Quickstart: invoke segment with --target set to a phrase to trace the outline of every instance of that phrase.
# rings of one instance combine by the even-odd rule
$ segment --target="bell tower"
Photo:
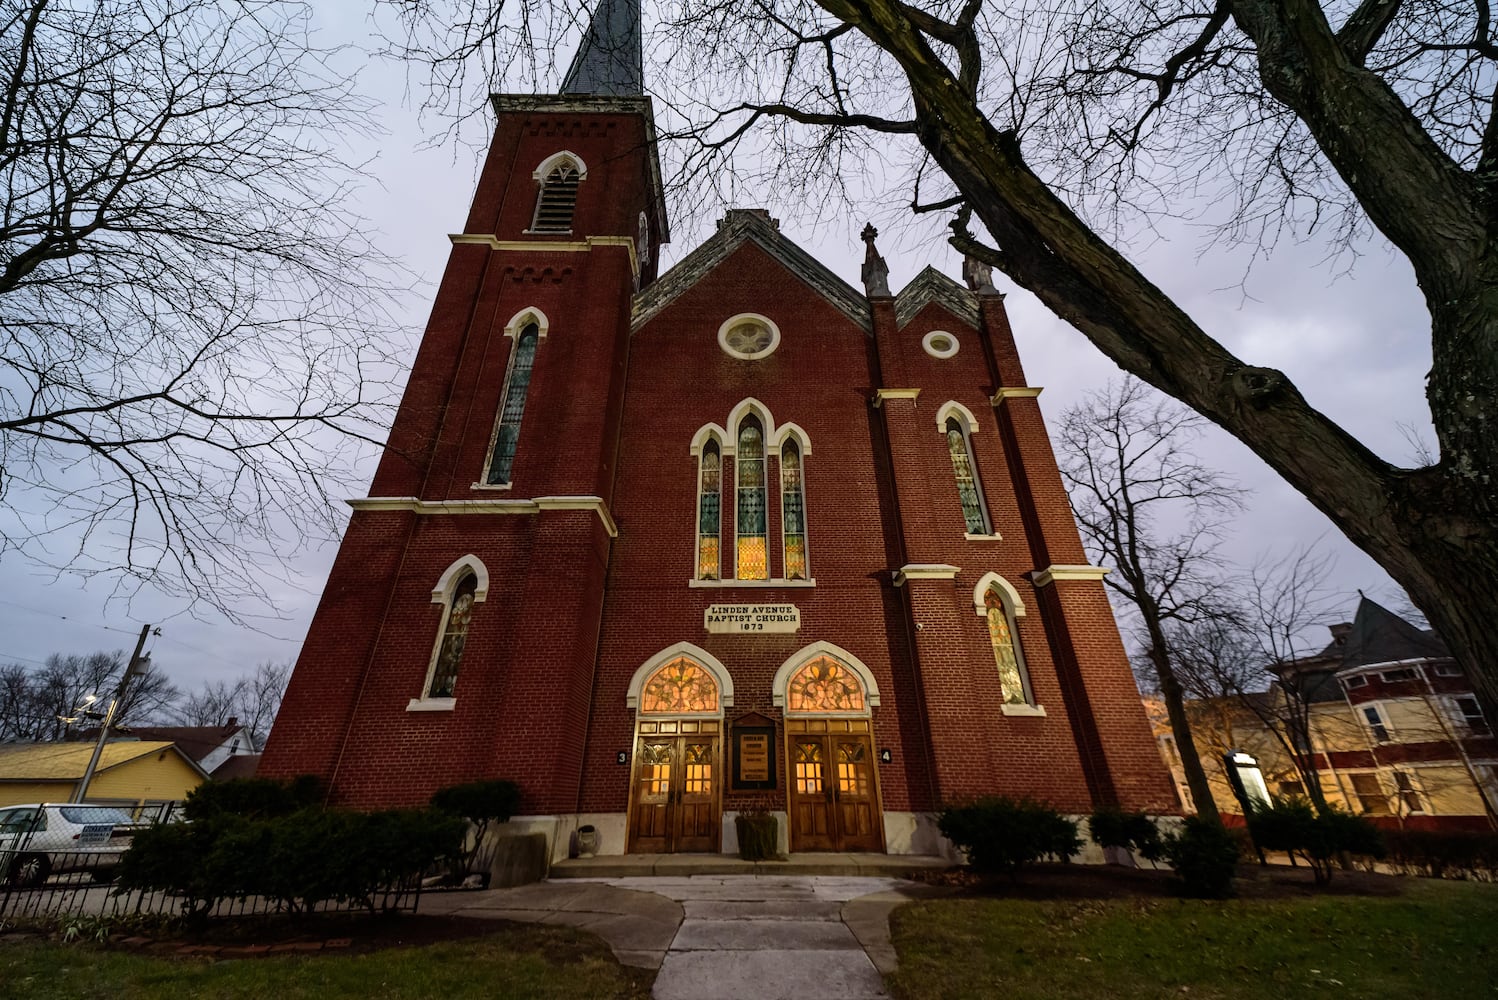
[[[576,810],[607,567],[617,530],[612,513],[629,346],[631,299],[656,276],[658,248],[667,238],[651,104],[643,94],[639,0],[602,0],[558,95],[494,95],[495,133],[463,231],[453,235],[450,257],[368,497],[350,501],[353,514],[260,766],[262,776],[320,775],[336,804],[422,804],[439,786],[503,776],[522,785],[524,814],[551,814]]]

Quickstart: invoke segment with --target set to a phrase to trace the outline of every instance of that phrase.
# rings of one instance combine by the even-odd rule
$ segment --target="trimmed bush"
[[[1101,809],[1089,817],[1088,826],[1090,837],[1101,846],[1126,849],[1155,864],[1164,857],[1164,842],[1154,821],[1143,812],[1127,813],[1117,809]]]
[[[1006,797],[989,797],[961,806],[948,807],[939,814],[938,825],[942,834],[966,852],[970,866],[982,872],[1007,872],[1013,879],[1022,866],[1050,857],[1063,862],[1081,850],[1082,843],[1075,824],[1050,807],[1027,799],[1016,800]]]
[[[184,801],[183,814],[186,819],[194,822],[222,816],[231,816],[249,819],[270,818],[289,815],[300,810],[320,806],[324,799],[324,790],[319,778],[305,774],[288,782],[265,778],[248,778],[217,782],[206,782],[189,792]]]
[[[1455,832],[1412,830],[1383,830],[1387,851],[1386,860],[1399,873],[1429,877],[1493,882],[1498,880],[1498,834],[1477,832]]]
[[[1232,881],[1240,855],[1238,839],[1221,825],[1195,816],[1187,816],[1179,832],[1163,838],[1163,854],[1173,868],[1187,895],[1199,898],[1223,899],[1233,896]]]
[[[1317,885],[1326,885],[1332,877],[1335,860],[1342,854],[1381,857],[1384,852],[1382,835],[1376,826],[1364,818],[1330,807],[1318,814],[1310,802],[1302,798],[1274,799],[1269,806],[1256,808],[1248,818],[1249,826],[1255,841],[1261,849],[1282,851],[1307,861]]]
[[[138,832],[120,864],[119,891],[152,890],[180,894],[188,916],[203,916],[224,900],[263,895],[290,910],[309,909],[324,901],[355,902],[373,911],[380,891],[411,881],[440,860],[447,862],[460,855],[467,826],[464,820],[431,810],[396,810],[368,813],[313,808],[275,817],[248,819],[222,812],[191,823],[158,825]]]
[[[447,814],[467,820],[473,826],[471,843],[465,838],[465,849],[455,860],[453,876],[458,880],[473,872],[482,851],[486,833],[491,822],[507,822],[514,813],[520,801],[520,790],[516,784],[508,780],[495,779],[472,782],[443,788],[434,793],[430,801],[433,808]],[[492,851],[481,867],[488,868],[492,863]],[[489,871],[483,871],[484,885],[488,883]]]

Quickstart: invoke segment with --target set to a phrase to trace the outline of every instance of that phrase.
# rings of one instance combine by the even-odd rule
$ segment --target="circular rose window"
[[[777,347],[781,338],[778,327],[766,317],[756,314],[739,314],[724,322],[719,331],[718,338],[720,345],[725,352],[736,358],[747,360],[754,360],[770,355]]]
[[[959,344],[955,336],[945,331],[936,330],[929,333],[923,338],[922,345],[925,352],[934,357],[943,359],[951,357],[956,354],[959,348]]]

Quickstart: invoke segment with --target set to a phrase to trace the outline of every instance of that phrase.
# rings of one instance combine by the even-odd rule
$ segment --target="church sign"
[[[800,627],[799,608],[792,604],[716,604],[708,606],[704,613],[704,627],[710,633],[796,633]]]

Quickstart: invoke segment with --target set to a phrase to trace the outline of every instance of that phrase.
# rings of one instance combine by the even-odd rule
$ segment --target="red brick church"
[[[522,821],[546,832],[558,857],[581,824],[597,828],[601,853],[732,851],[734,815],[752,808],[778,813],[787,850],[934,853],[942,847],[930,813],[942,804],[991,793],[1038,797],[1071,814],[1109,803],[1156,812],[1177,812],[1100,579],[1084,556],[1037,403],[1040,389],[1026,383],[1001,295],[971,262],[963,285],[929,268],[894,294],[869,229],[862,290],[849,285],[790,241],[763,211],[730,211],[710,238],[662,275],[658,250],[668,237],[650,100],[643,95],[638,8],[632,0],[604,0],[559,95],[494,97],[497,129],[464,230],[459,233],[369,496],[358,501],[259,769],[262,776],[322,775],[335,802],[357,807],[423,804],[437,787],[483,778],[511,778],[523,788]]]

